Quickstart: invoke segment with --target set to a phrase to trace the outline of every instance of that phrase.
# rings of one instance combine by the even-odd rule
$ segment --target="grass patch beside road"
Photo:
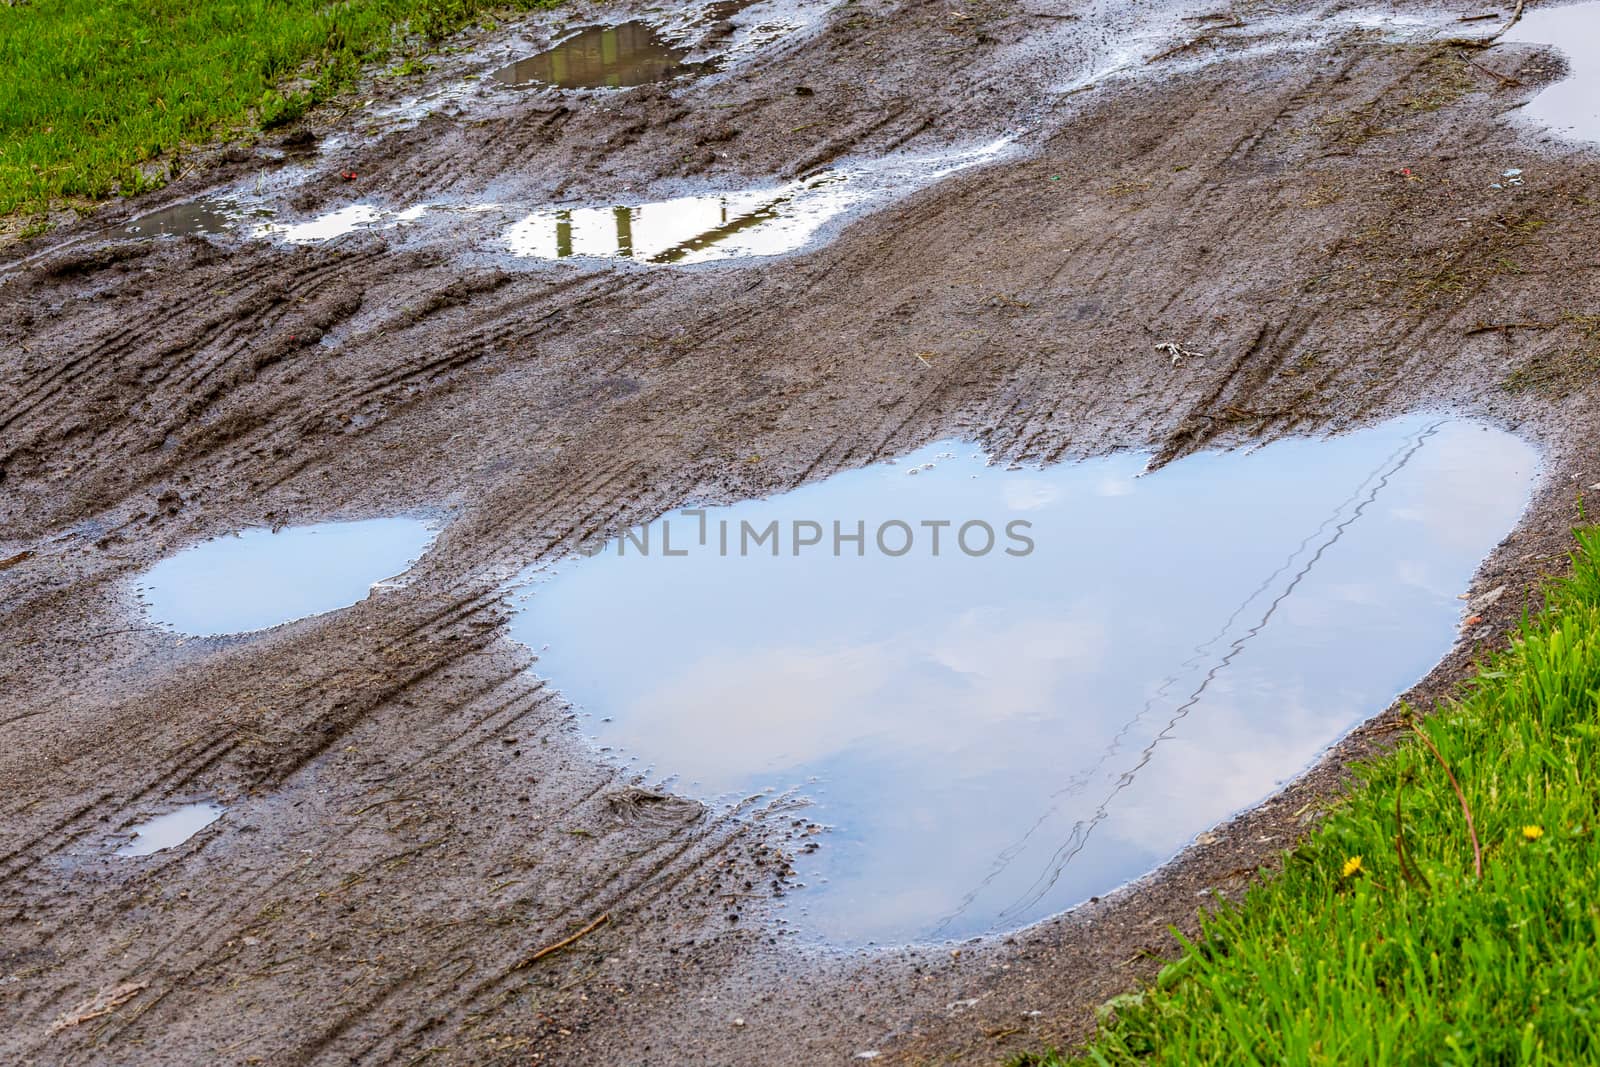
[[[411,41],[431,42],[483,16],[492,6],[477,0],[207,0],[20,0],[0,8],[0,217],[45,210],[63,203],[81,204],[161,184],[180,167],[179,151],[235,130],[282,123],[353,84],[362,65],[382,58]],[[493,7],[548,7],[554,0],[500,0]]]
[[[1567,1064],[1600,1062],[1600,670],[1600,530],[1580,532],[1572,577],[1551,583],[1545,611],[1524,621],[1508,650],[1486,663],[1460,697],[1417,725],[1436,751],[1414,734],[1395,751],[1362,768],[1363,783],[1333,809],[1312,837],[1288,855],[1283,872],[1204,920],[1202,934],[1144,991],[1118,998],[1102,1009],[1102,1032],[1077,1056],[1050,1054],[1017,1061],[1054,1067],[1069,1064]],[[1474,833],[1481,850],[1481,877],[1475,873]]]

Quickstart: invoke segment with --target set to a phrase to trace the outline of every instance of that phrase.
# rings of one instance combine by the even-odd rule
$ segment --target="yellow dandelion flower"
[[[1529,841],[1537,841],[1543,836],[1544,832],[1541,826],[1534,824],[1530,824],[1522,827],[1522,836]]]
[[[1347,858],[1342,867],[1342,877],[1349,878],[1357,875],[1363,872],[1362,859],[1361,855],[1356,855]]]

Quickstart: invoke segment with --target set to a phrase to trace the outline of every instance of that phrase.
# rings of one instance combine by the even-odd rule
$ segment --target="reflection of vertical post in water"
[[[649,262],[658,264],[675,263],[694,253],[710,247],[742,231],[759,226],[780,217],[783,208],[794,203],[798,197],[809,191],[846,180],[841,174],[825,178],[818,178],[798,188],[792,184],[780,195],[741,214],[729,215],[729,206],[726,197],[719,200],[722,223],[697,236],[650,257]]]
[[[602,32],[600,44],[602,70],[606,72],[606,83],[614,89],[622,86],[621,72],[617,69],[619,53],[618,34],[614,28]]]
[[[570,257],[573,253],[572,228],[571,212],[566,210],[556,211],[556,257]]]
[[[632,209],[620,206],[613,209],[616,229],[616,239],[618,255],[631,258],[633,254],[633,245],[631,229],[632,217]]]
[[[561,47],[551,51],[549,55],[549,82],[558,85],[565,84],[570,78],[571,74],[569,66],[569,48]]]

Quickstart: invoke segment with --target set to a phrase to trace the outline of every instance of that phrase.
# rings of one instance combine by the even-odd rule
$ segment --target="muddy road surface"
[[[731,808],[705,807],[598,755],[505,629],[507,576],[685,503],[766,495],[955,436],[1014,460],[1065,460],[1135,447],[1166,461],[1197,450],[1348,428],[1423,409],[1465,413],[1517,432],[1544,450],[1535,503],[1478,575],[1477,589],[1507,588],[1413,697],[1441,694],[1561,565],[1580,492],[1600,480],[1595,401],[1600,363],[1600,160],[1518,118],[1566,65],[1536,44],[1483,46],[1510,10],[1363,9],[1346,4],[852,3],[642,12],[573,4],[482,36],[415,86],[376,77],[362,95],[252,146],[218,150],[185,182],[0,254],[0,1057],[11,1063],[682,1063],[981,1062],[1088,1033],[1095,1005],[1144,978],[1208,892],[1234,893],[1309,824],[1355,757],[1390,737],[1386,707],[1309,773],[1143,881],[1050,921],[971,943],[842,950],[811,945],[778,921],[809,826],[796,797],[764,794]],[[398,515],[431,520],[439,535],[404,580],[349,608],[240,638],[184,638],[144,621],[132,581],[181,547],[244,528]],[[679,263],[514,254],[507,229],[552,205],[622,205],[799,183],[829,170],[895,176],[820,224],[789,254]],[[667,19],[693,67],[666,83],[568,93],[491,77],[576,26]],[[262,212],[220,233],[159,238],[121,232],[134,215],[209,192]],[[138,858],[115,855],[136,823],[199,801],[227,811],[179,846]],[[282,228],[363,204],[353,232],[294,240]]]

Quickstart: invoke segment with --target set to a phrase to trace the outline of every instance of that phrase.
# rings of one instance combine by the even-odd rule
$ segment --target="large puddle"
[[[636,20],[615,25],[586,27],[546,51],[508,65],[493,74],[496,80],[513,86],[546,85],[569,89],[622,88],[669,80],[684,72],[687,50],[674,46],[648,23]]]
[[[1536,7],[1525,11],[1521,19],[1502,39],[1506,42],[1534,43],[1558,48],[1566,58],[1570,68],[1566,77],[1540,91],[1522,112],[1530,120],[1573,140],[1600,141],[1600,3],[1590,2],[1562,7]]]
[[[137,587],[149,617],[161,626],[185,634],[209,636],[252,632],[344,607],[364,599],[378,582],[404,572],[431,543],[435,532],[413,519],[386,518],[273,530],[258,528],[194,545],[158,563],[138,580]]]
[[[835,943],[899,942],[1011,929],[1094,897],[1155,868],[1205,829],[1261,799],[1429,671],[1455,641],[1470,576],[1523,510],[1535,476],[1536,454],[1513,436],[1466,421],[1410,418],[1329,440],[1286,440],[1254,451],[1195,455],[1141,478],[1146,457],[1132,454],[1040,469],[990,467],[971,445],[935,444],[894,464],[850,472],[769,500],[675,514],[533,579],[512,631],[541,654],[536,670],[574,701],[599,744],[686,792],[715,803],[766,789],[795,790],[814,801],[806,816],[829,827],[795,863],[807,888],[791,898],[798,926]]]

